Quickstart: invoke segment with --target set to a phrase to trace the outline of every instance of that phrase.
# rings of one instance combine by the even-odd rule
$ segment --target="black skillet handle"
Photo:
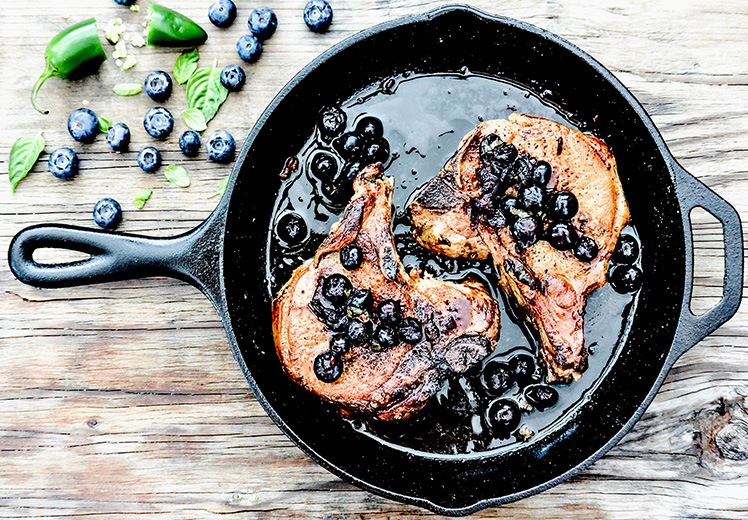
[[[730,204],[685,170],[676,160],[672,158],[672,164],[676,177],[676,189],[681,206],[687,241],[687,252],[688,264],[686,270],[686,288],[678,327],[671,357],[673,362],[682,354],[732,317],[736,312],[741,302],[743,273],[744,266],[742,228],[738,213]],[[724,282],[722,298],[714,307],[701,316],[694,315],[690,309],[690,303],[693,285],[693,244],[690,220],[690,211],[697,207],[701,207],[720,221],[723,227],[724,243]]]
[[[65,225],[41,225],[29,227],[18,233],[12,241],[9,250],[9,263],[11,270],[20,281],[37,287],[54,288],[153,276],[170,276],[188,281],[202,290],[214,304],[218,304],[220,294],[219,267],[220,241],[222,230],[221,222],[222,216],[216,212],[198,228],[179,236],[171,238],[152,238],[127,234],[118,234]],[[77,251],[89,254],[89,258],[80,261],[54,264],[39,264],[33,258],[34,251],[43,248],[58,248]]]

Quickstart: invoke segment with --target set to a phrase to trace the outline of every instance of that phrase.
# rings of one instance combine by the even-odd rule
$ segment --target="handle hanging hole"
[[[723,295],[725,268],[724,231],[722,223],[710,213],[701,207],[697,206],[691,210],[689,217],[691,226],[694,252],[693,273],[693,289],[689,305],[691,312],[697,316],[701,316],[711,309],[722,299]]]
[[[90,259],[91,255],[82,252],[60,248],[45,247],[43,248],[34,249],[32,256],[34,262],[41,265],[58,265],[84,261]]]

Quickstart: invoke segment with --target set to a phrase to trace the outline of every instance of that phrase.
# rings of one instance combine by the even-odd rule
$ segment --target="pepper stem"
[[[52,66],[47,62],[44,70],[42,74],[38,79],[34,85],[32,89],[31,100],[32,106],[40,113],[45,115],[49,113],[49,110],[45,110],[40,107],[37,102],[37,95],[40,89],[46,80],[56,75],[56,72]]]

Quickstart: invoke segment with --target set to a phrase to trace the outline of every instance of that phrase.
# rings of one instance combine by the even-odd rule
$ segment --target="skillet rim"
[[[662,367],[653,385],[633,415],[606,443],[584,460],[563,473],[541,484],[516,493],[479,500],[468,506],[451,508],[439,505],[425,498],[401,494],[376,486],[349,473],[325,459],[298,436],[274,410],[252,376],[239,348],[229,309],[224,273],[225,235],[230,199],[240,171],[255,140],[276,108],[303,79],[333,56],[376,34],[400,27],[429,21],[454,13],[466,13],[488,21],[506,25],[530,33],[570,52],[599,74],[626,101],[649,133],[667,167],[667,171],[674,186],[676,186],[675,161],[649,115],[627,88],[606,68],[591,56],[575,45],[549,31],[520,20],[491,14],[467,4],[451,4],[438,7],[426,12],[390,20],[366,29],[348,37],[326,50],[305,66],[286,84],[265,109],[248,135],[233,169],[226,191],[215,213],[221,215],[221,242],[219,264],[220,296],[213,302],[218,306],[234,356],[255,397],[272,420],[295,445],[312,460],[335,475],[357,486],[390,499],[419,506],[440,514],[452,516],[468,515],[484,509],[516,501],[542,492],[561,483],[582,472],[613,448],[642,416],[657,393],[676,358],[672,354],[679,340],[677,332],[669,349],[670,353],[662,362]],[[685,247],[686,274],[690,272],[693,252],[690,247]],[[689,243],[690,229],[685,227],[684,243]],[[678,209],[682,216],[682,201],[678,197]]]

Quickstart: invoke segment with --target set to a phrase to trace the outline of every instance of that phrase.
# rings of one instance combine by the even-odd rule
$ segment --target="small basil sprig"
[[[174,66],[174,77],[178,84],[182,84],[188,81],[197,69],[197,65],[199,58],[199,53],[197,48],[183,52],[177,59]]]
[[[112,121],[107,118],[102,116],[98,116],[99,123],[99,127],[101,132],[104,133],[108,132],[109,128],[113,125]]]
[[[217,60],[214,60],[212,68],[201,68],[196,70],[187,83],[187,98],[188,108],[197,108],[203,113],[206,124],[214,117],[222,104],[228,98],[228,91],[222,84],[220,80],[221,70],[217,66]]]
[[[183,115],[186,125],[193,130],[198,132],[202,132],[207,129],[207,125],[204,114],[197,108],[190,108],[183,111]]]
[[[167,180],[172,183],[182,188],[190,187],[190,179],[188,174],[185,168],[181,166],[175,165],[170,165],[165,168],[164,175]]]
[[[133,203],[138,209],[142,209],[147,201],[148,201],[152,194],[152,190],[148,189],[142,189],[136,193]]]
[[[8,168],[11,187],[11,192],[14,192],[19,182],[30,172],[44,148],[46,143],[41,131],[37,135],[20,137],[13,144],[10,152]]]
[[[142,85],[135,83],[125,83],[121,84],[118,84],[113,87],[113,92],[120,96],[131,96],[139,94],[143,89]]]
[[[218,196],[222,196],[227,188],[229,180],[229,176],[226,176],[221,182],[219,186],[218,191],[208,197],[208,199]]]

